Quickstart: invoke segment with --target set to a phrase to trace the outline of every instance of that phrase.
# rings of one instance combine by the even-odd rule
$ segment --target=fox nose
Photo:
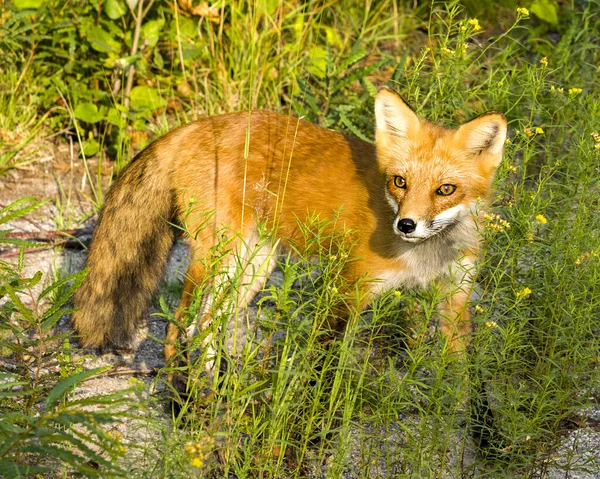
[[[416,227],[416,223],[411,219],[409,218],[403,218],[398,221],[398,228],[401,232],[405,234],[409,234],[415,231]]]

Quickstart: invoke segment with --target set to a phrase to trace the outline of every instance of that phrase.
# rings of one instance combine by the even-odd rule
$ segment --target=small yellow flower
[[[480,30],[481,30],[482,27],[480,25],[478,19],[474,18],[468,20],[468,24],[472,26],[474,31],[476,32]]]
[[[579,257],[575,260],[575,264],[578,265],[580,264],[591,257],[596,257],[599,255],[598,254],[595,250],[591,250],[591,251],[584,253]]]
[[[568,91],[569,96],[573,96],[573,97],[578,95],[582,93],[582,89],[580,88],[570,88]]]
[[[534,233],[528,233],[527,238],[527,239],[529,243],[533,243],[534,241]]]
[[[546,224],[547,222],[547,220],[544,215],[540,214],[538,214],[535,218],[538,222],[542,224]]]
[[[564,92],[564,88],[560,87],[558,89],[557,87],[557,92],[562,95]]]
[[[485,324],[488,328],[492,329],[496,329],[498,328],[498,324],[494,321],[487,321]]]
[[[480,305],[476,305],[474,309],[476,313],[483,313],[484,311],[484,310]]]
[[[394,293],[394,297],[399,298],[403,295],[402,294],[400,291],[396,290]]]
[[[455,55],[455,51],[450,49],[446,47],[443,47],[442,50],[442,52],[448,55],[454,56]]]
[[[505,140],[505,144],[508,145],[510,145],[512,142],[510,138],[506,138]]]
[[[336,287],[332,287],[331,290],[332,294],[334,294],[334,295],[338,293],[338,289]]]
[[[193,467],[200,468],[202,467],[204,463],[203,462],[199,457],[194,457],[191,462]]]
[[[549,63],[547,57],[542,57],[544,58],[540,59],[540,64],[541,64],[543,68],[545,68],[547,67]]]
[[[529,16],[529,12],[527,8],[522,7],[518,7],[516,11],[517,11],[517,13],[523,16]]]
[[[465,32],[467,27],[465,25],[461,25],[459,28],[460,33],[461,32]]]
[[[517,298],[522,297],[526,297],[532,294],[532,290],[530,288],[526,287],[524,289],[516,293]]]
[[[536,127],[535,129],[535,133],[538,134],[544,134],[544,130],[540,127]]]
[[[527,127],[525,128],[524,128],[523,132],[526,136],[530,137],[534,136],[535,133],[533,132],[531,128]]]

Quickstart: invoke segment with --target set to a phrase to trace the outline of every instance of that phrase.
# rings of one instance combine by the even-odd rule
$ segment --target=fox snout
[[[462,204],[458,204],[443,211],[432,218],[414,218],[410,216],[403,216],[400,212],[396,217],[393,224],[393,229],[404,241],[418,243],[426,240],[444,231],[454,227],[470,215],[469,208]]]

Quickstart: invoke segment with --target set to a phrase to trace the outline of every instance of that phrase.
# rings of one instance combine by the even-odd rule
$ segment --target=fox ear
[[[415,113],[396,92],[386,87],[382,87],[378,92],[375,101],[376,134],[378,141],[383,135],[388,134],[404,138],[408,138],[417,133],[419,129],[420,125],[419,119]]]
[[[456,132],[456,138],[460,147],[475,156],[485,155],[490,166],[497,167],[502,158],[502,152],[507,133],[507,125],[506,120],[503,114],[496,112],[489,112],[474,119],[462,125]]]

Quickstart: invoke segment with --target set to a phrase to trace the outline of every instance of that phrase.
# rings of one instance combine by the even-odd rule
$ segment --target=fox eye
[[[394,179],[394,185],[399,188],[405,189],[406,187],[406,182],[404,178],[400,176],[395,176]]]
[[[456,185],[447,184],[443,185],[437,189],[436,194],[440,195],[441,196],[448,196],[454,193],[456,189]]]

